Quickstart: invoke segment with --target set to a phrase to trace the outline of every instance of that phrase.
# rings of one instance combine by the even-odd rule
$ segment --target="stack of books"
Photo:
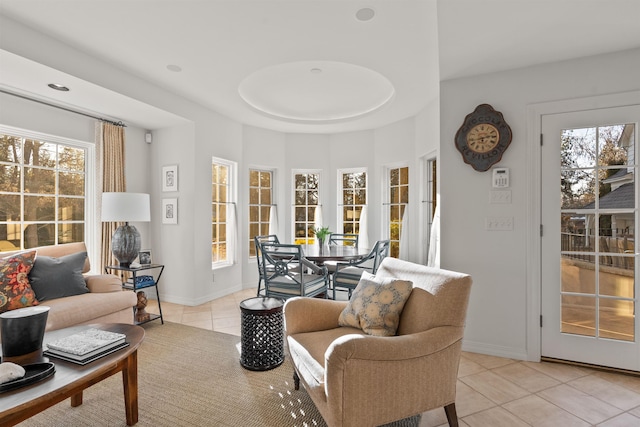
[[[130,345],[126,341],[126,335],[94,328],[89,328],[82,331],[46,344],[47,349],[43,352],[46,355],[83,365],[105,356]]]

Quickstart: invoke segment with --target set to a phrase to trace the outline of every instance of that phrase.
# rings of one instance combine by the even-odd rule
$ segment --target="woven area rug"
[[[139,426],[197,426],[270,427],[303,426],[322,427],[326,424],[305,391],[294,391],[292,376],[293,370],[288,358],[277,369],[261,372],[248,371],[239,364],[240,337],[167,322],[163,325],[155,321],[145,325],[146,337],[138,352],[139,410]],[[73,409],[67,400],[20,424],[25,427],[80,426],[126,426],[121,373],[117,374],[85,390],[82,405]]]

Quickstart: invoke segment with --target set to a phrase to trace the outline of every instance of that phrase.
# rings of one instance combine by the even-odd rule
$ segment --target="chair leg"
[[[257,293],[257,295],[255,296],[259,297],[260,295],[262,279],[262,277],[259,277]]]
[[[293,376],[294,384],[294,388],[295,390],[299,390],[300,384],[300,379],[296,371],[294,370]]]
[[[448,422],[450,427],[457,427],[459,426],[458,421],[458,419],[455,406],[455,402],[445,406],[444,408]]]

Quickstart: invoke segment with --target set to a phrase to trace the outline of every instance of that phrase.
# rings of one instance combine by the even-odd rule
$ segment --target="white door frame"
[[[541,330],[540,326],[541,304],[541,210],[541,149],[540,136],[542,129],[542,115],[598,109],[627,106],[640,104],[640,90],[622,93],[533,104],[527,106],[526,133],[528,161],[526,165],[527,187],[526,228],[526,243],[525,247],[527,264],[527,317],[527,360],[534,361],[541,361]]]

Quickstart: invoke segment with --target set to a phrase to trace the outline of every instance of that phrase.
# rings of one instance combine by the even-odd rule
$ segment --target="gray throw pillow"
[[[80,252],[56,258],[45,256],[37,255],[32,269],[29,274],[29,280],[39,302],[53,299],[75,295],[83,294],[89,292],[84,279],[82,272],[87,255],[87,252]]]

